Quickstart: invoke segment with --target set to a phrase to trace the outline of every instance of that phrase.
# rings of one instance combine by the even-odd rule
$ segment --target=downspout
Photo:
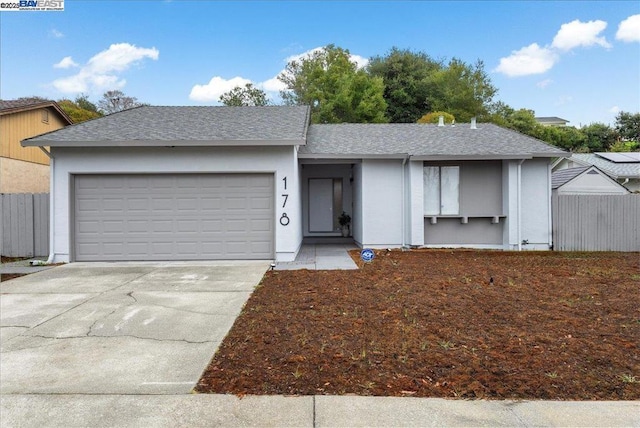
[[[521,167],[525,159],[523,159],[518,162],[517,169],[517,241],[518,241],[517,245],[518,251],[522,251],[522,236],[521,232],[522,224],[522,182],[521,178],[522,174],[522,170]]]
[[[49,157],[50,161],[50,199],[49,229],[49,254],[48,259],[44,262],[37,261],[37,262],[33,264],[52,264],[54,260],[54,233],[55,201],[54,193],[55,185],[55,159],[53,155],[43,147],[39,146],[40,150],[41,150]]]
[[[405,206],[407,198],[406,197],[406,174],[405,167],[407,162],[409,158],[409,154],[403,159],[402,166],[402,205],[401,203],[402,208],[401,215],[402,219],[401,224],[401,233],[402,237],[401,248],[405,249],[406,245],[406,218],[405,220],[406,212],[406,208]]]
[[[548,198],[547,197],[548,203],[548,226],[549,224],[548,231],[548,245],[549,249],[553,248],[553,225],[552,202],[552,191],[551,187],[552,173],[552,167],[551,162],[548,166],[548,180],[547,184]]]

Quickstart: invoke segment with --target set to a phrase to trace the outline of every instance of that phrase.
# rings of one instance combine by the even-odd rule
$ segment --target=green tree
[[[617,141],[618,137],[616,130],[605,124],[601,123],[592,123],[592,124],[582,127],[580,131],[584,134],[585,140],[585,148],[592,152],[606,151]]]
[[[477,61],[474,65],[470,65],[454,57],[445,67],[431,75],[430,82],[429,104],[433,110],[447,111],[454,115],[461,122],[468,122],[473,117],[486,117],[489,112],[489,107],[497,90],[492,84],[488,75],[484,69],[483,61]]]
[[[332,45],[328,45],[304,58],[288,62],[284,72],[277,77],[288,88],[280,93],[286,105],[311,105],[311,122],[316,123],[380,123],[388,121],[385,116],[386,106],[383,95],[384,86],[381,78],[369,76],[364,70],[358,69],[357,64],[350,59],[349,51]]]
[[[383,78],[385,85],[384,97],[387,102],[387,113],[391,122],[415,122],[426,113],[434,111],[448,111],[463,123],[475,116],[485,118],[488,114],[492,100],[497,92],[484,68],[481,60],[472,65],[455,58],[446,63],[432,59],[426,53],[392,48],[384,57],[378,56],[372,58],[367,68],[370,74]]]
[[[72,101],[68,99],[62,99],[57,101],[58,104],[65,113],[72,119],[74,123],[78,123],[97,118],[103,115],[99,112],[97,106],[88,100],[88,95],[80,94]]]
[[[121,90],[112,90],[104,93],[102,98],[98,102],[98,107],[101,113],[106,115],[144,105],[145,104],[139,102],[136,97],[132,97],[125,95]]]
[[[425,52],[415,52],[394,47],[384,56],[376,56],[371,59],[367,67],[369,74],[376,77],[382,78],[385,86],[384,91],[384,98],[387,104],[387,116],[392,123],[414,123],[422,116],[433,109],[430,103],[430,91],[431,87],[430,76],[443,68],[442,63],[431,58]]]
[[[618,132],[623,140],[630,141],[640,142],[640,113],[633,113],[621,111],[616,115],[616,123],[615,127]]]
[[[220,96],[219,100],[226,106],[265,106],[269,104],[266,94],[263,90],[255,87],[251,83],[247,83],[244,87],[237,86],[230,91]]]
[[[57,102],[61,109],[72,119],[74,123],[78,123],[97,118],[102,116],[102,113],[83,108],[77,103],[77,97],[75,102],[67,99],[62,99]]]
[[[450,124],[455,121],[455,117],[451,114],[447,112],[438,111],[432,112],[426,114],[416,121],[417,123],[428,124],[435,124],[439,123],[439,117],[442,116],[445,124]]]

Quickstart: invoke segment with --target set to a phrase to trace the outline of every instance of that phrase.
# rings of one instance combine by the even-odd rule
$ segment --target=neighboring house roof
[[[199,106],[141,106],[82,123],[23,141],[23,146],[112,146],[129,145],[133,146],[176,145],[220,145],[232,143],[237,145],[288,144],[305,144],[310,110],[307,106],[274,106],[252,107]]]
[[[65,113],[55,101],[39,101],[22,99],[24,100],[0,100],[0,115],[5,115],[42,108],[52,108],[69,124],[73,124],[73,120]]]
[[[565,124],[569,122],[568,120],[562,118],[556,117],[535,117],[536,121],[542,124],[556,124],[560,123]]]
[[[631,178],[640,179],[640,162],[632,159],[630,162],[613,162],[603,157],[598,153],[589,153],[587,154],[572,154],[569,159],[585,166],[592,165],[597,167],[608,175],[615,179],[624,178]],[[602,153],[602,155],[606,155],[606,153]]]
[[[348,157],[399,157],[412,156],[418,160],[461,159],[500,159],[542,157],[567,157],[567,152],[531,137],[493,124],[482,123],[477,125],[477,129],[473,129],[467,124],[458,124],[454,126],[442,126],[427,124],[316,124],[309,126],[307,145],[299,149],[300,157],[312,158],[317,157],[331,158]]]
[[[552,173],[552,189],[556,189],[567,183],[587,170],[591,168],[590,166],[580,167],[570,168],[559,170]]]

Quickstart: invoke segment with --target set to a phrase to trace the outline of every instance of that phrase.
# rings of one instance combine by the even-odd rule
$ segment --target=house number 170
[[[287,212],[283,212],[279,220],[280,224],[283,226],[287,226],[290,222],[290,220],[286,213]],[[287,203],[289,194],[285,194],[280,195],[283,197],[283,201],[282,208],[285,208]],[[287,178],[285,175],[282,180],[284,184],[284,190],[287,190]]]

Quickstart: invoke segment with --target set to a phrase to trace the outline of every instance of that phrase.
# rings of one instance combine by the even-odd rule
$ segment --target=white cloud
[[[616,105],[617,106],[613,106],[607,111],[614,114],[616,114],[620,112],[620,108]]]
[[[258,85],[260,87],[264,90],[268,92],[278,92],[286,89],[286,85],[282,82],[276,76],[274,77],[269,79],[265,81]]]
[[[605,21],[598,20],[585,22],[578,20],[573,21],[562,25],[554,38],[551,46],[563,51],[567,51],[577,47],[588,47],[598,45],[607,48],[611,48],[611,46],[604,37],[597,36],[606,29],[607,25]]]
[[[64,34],[63,33],[56,29],[52,29],[50,32],[51,36],[55,38],[63,38],[64,36]]]
[[[68,57],[65,57],[59,62],[53,65],[54,68],[59,68],[64,69],[73,67],[77,67],[79,65],[75,62],[74,62],[71,56],[66,56]]]
[[[238,76],[231,79],[226,79],[219,76],[214,76],[207,84],[201,85],[194,85],[189,96],[191,100],[203,102],[218,102],[221,95],[229,91],[238,86],[242,87],[249,82],[268,93],[277,94],[281,91],[286,89],[286,85],[277,78],[287,70],[283,69],[273,77],[262,82],[257,82]],[[322,51],[323,47],[317,47],[299,54],[288,56],[283,60],[287,64],[292,61],[299,61],[302,59],[310,57],[316,52]],[[358,55],[350,54],[350,60],[356,63],[358,68],[365,67],[368,63],[368,59]]]
[[[249,83],[253,83],[251,80],[240,77],[236,77],[227,80],[219,76],[215,76],[206,85],[194,85],[189,96],[191,100],[203,102],[219,101],[220,96],[238,86],[242,87]]]
[[[640,14],[636,14],[638,15],[633,15],[620,22],[618,29],[616,33],[616,39],[625,42],[640,42]]]
[[[558,55],[551,49],[545,47],[541,47],[536,43],[535,43],[516,51],[512,51],[511,55],[500,59],[500,63],[494,70],[510,77],[521,76],[536,74],[541,74],[551,69],[558,60]]]
[[[105,90],[120,89],[126,84],[126,80],[119,77],[120,73],[148,58],[157,61],[160,52],[155,48],[142,48],[126,43],[113,44],[107,49],[93,56],[75,75],[55,80],[52,85],[58,90],[64,93],[91,92],[100,92]]]
[[[510,77],[523,76],[544,73],[552,68],[560,59],[560,55],[577,47],[589,47],[597,45],[609,49],[612,45],[602,36],[598,36],[607,28],[607,22],[599,20],[584,22],[576,20],[562,24],[550,45],[539,46],[536,42],[512,52],[510,56],[501,58],[499,64],[493,71],[502,73]],[[537,83],[538,87],[544,88],[553,81],[548,79]]]
[[[536,84],[536,86],[543,89],[550,85],[554,81],[551,79],[544,79]]]

